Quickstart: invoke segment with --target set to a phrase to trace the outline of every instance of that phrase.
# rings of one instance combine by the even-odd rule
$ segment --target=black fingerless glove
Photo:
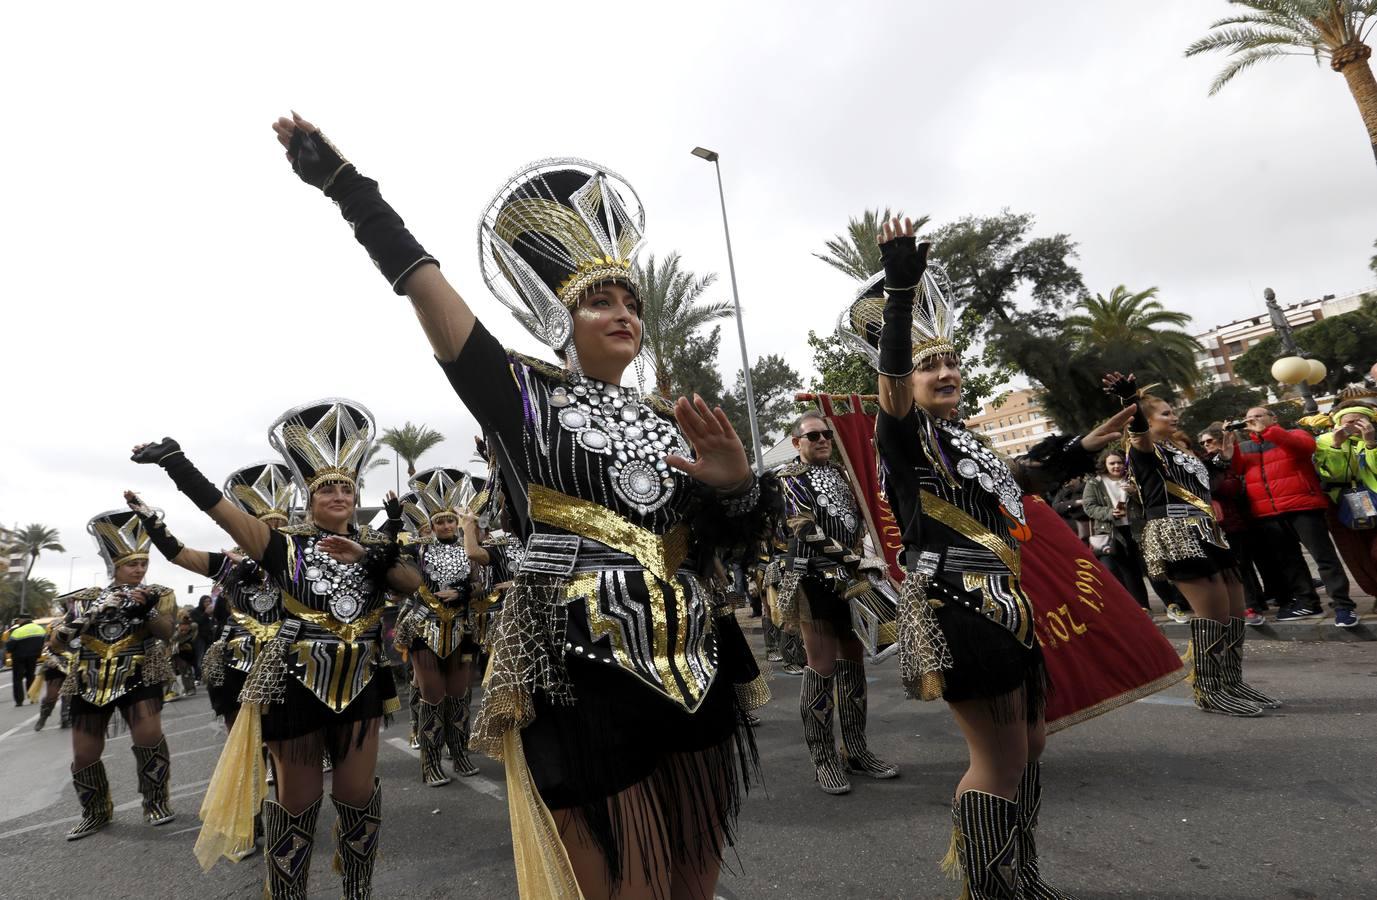
[[[918,244],[912,236],[895,238],[881,245],[880,249],[885,271],[886,301],[883,316],[883,325],[879,340],[879,372],[885,376],[903,378],[913,371],[912,312],[917,288],[926,269],[926,259],[930,245],[926,242]]]
[[[289,153],[294,170],[303,181],[321,190],[339,205],[341,213],[353,228],[356,240],[361,244],[397,294],[405,294],[402,285],[408,275],[426,262],[438,264],[409,232],[400,216],[380,195],[377,182],[361,175],[319,132],[309,133],[298,127],[291,138]]]
[[[1138,405],[1128,425],[1129,434],[1144,434],[1148,432],[1149,428],[1146,416],[1141,404],[1139,391],[1135,376],[1131,375],[1119,379],[1112,387],[1105,390],[1119,398],[1122,407],[1134,402]]]
[[[222,499],[222,493],[188,460],[176,440],[166,437],[160,442],[149,445],[131,456],[132,461],[143,464],[155,463],[165,470],[177,488],[183,493],[202,511],[208,511]]]
[[[139,518],[154,547],[169,561],[173,561],[184,548],[184,544],[169,532],[164,522],[160,516],[152,516],[140,511],[136,510],[136,514]]]
[[[391,497],[384,500],[383,507],[387,517],[379,530],[387,535],[389,539],[394,541],[404,528],[404,522],[402,516],[402,504],[398,498]]]
[[[369,578],[376,585],[385,584],[387,574],[400,558],[400,545],[394,541],[390,541],[384,544],[373,545],[368,548],[364,562],[365,570]]]

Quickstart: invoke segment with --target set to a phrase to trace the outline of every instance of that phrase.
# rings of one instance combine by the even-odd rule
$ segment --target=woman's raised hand
[[[1107,446],[1121,438],[1124,429],[1137,410],[1137,404],[1130,403],[1083,437],[1081,443],[1082,447],[1089,452],[1097,452]]]
[[[691,401],[681,396],[675,404],[675,418],[693,448],[696,460],[690,460],[678,455],[666,456],[666,463],[711,487],[721,490],[730,490],[747,484],[752,474],[743,445],[733,426],[720,407],[712,410],[696,393]]]
[[[339,562],[348,564],[360,562],[366,554],[365,548],[357,542],[341,536],[331,535],[320,540],[317,546],[324,552]]]
[[[1102,384],[1105,392],[1117,396],[1126,402],[1136,400],[1138,395],[1138,388],[1135,376],[1131,373],[1126,376],[1116,371],[1105,374],[1102,379]]]
[[[886,275],[885,281],[886,287],[892,290],[911,290],[917,287],[926,269],[930,242],[917,243],[914,225],[911,219],[896,216],[882,224],[881,232],[877,239],[881,250],[881,256]]]
[[[290,118],[281,116],[272,126],[279,142],[283,146],[295,172],[305,182],[323,191],[327,189],[337,176],[349,163],[315,126],[293,111]]]
[[[128,490],[124,492],[124,498],[128,507],[138,515],[150,518],[154,518],[155,514],[153,510],[147,506],[135,492]]]

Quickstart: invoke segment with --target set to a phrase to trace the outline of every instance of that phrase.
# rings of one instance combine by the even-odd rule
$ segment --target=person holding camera
[[[1261,527],[1269,547],[1281,552],[1293,540],[1304,546],[1316,563],[1339,627],[1350,627],[1356,623],[1355,605],[1349,594],[1349,582],[1330,535],[1326,514],[1330,501],[1321,487],[1312,457],[1316,450],[1316,439],[1303,429],[1286,429],[1279,424],[1276,415],[1267,407],[1252,407],[1243,419],[1245,432],[1227,431],[1221,453],[1244,480],[1251,514]],[[1282,563],[1295,600],[1278,614],[1277,622],[1295,621],[1318,617],[1323,614],[1306,565],[1292,558]]]
[[[1334,430],[1317,437],[1314,458],[1315,467],[1332,503],[1326,511],[1331,536],[1345,562],[1364,591],[1377,596],[1377,407],[1360,400],[1341,400],[1329,414],[1335,423]],[[1347,627],[1357,624],[1356,614],[1350,610],[1341,618],[1336,610],[1336,625]]]

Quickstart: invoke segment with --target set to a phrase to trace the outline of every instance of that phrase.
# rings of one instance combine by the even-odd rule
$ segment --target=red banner
[[[1022,584],[1033,605],[1036,635],[1043,650],[1053,688],[1045,715],[1049,733],[1078,723],[1168,687],[1186,676],[1183,662],[1155,625],[1116,579],[1094,557],[1089,550],[1042,499],[1029,494],[1023,501],[1032,537],[1022,546]],[[862,502],[873,545],[882,550],[896,582],[904,577],[897,557],[902,546],[900,529],[880,488],[874,444],[874,417],[864,411],[861,398],[800,395],[798,400],[817,400],[836,437],[835,445]]]

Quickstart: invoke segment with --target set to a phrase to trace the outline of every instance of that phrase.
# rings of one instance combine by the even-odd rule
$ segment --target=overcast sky
[[[8,7],[0,51],[9,126],[0,150],[6,182],[0,216],[7,414],[0,444],[0,522],[57,526],[70,553],[45,555],[35,572],[67,590],[105,577],[83,525],[92,514],[119,506],[126,486],[167,510],[170,527],[190,545],[217,549],[228,541],[159,472],[127,462],[131,444],[172,434],[217,484],[231,468],[270,456],[266,426],[287,407],[332,394],[368,405],[384,427],[423,421],[449,437],[422,465],[468,465],[475,426],[437,369],[405,300],[392,295],[329,202],[293,177],[268,126],[291,107],[315,121],[383,192],[491,329],[511,346],[541,351],[488,295],[478,275],[475,229],[483,204],[509,174],[531,159],[574,154],[607,164],[635,185],[647,209],[647,251],[680,251],[690,269],[722,273],[714,299],[731,299],[713,168],[688,153],[697,144],[720,151],[750,352],[779,354],[809,372],[806,331],[831,329],[850,284],[809,254],[866,207],[891,205],[941,221],[1007,209],[1036,214],[1038,233],[1069,232],[1091,292],[1158,286],[1165,305],[1192,313],[1200,329],[1259,311],[1267,285],[1285,302],[1366,287],[1377,224],[1377,174],[1354,103],[1339,75],[1302,58],[1261,65],[1211,99],[1206,89],[1223,60],[1184,60],[1181,50],[1227,9],[1222,0],[1040,2],[1034,3],[472,3],[184,4],[21,4]],[[195,579],[155,557],[150,579],[184,588]],[[393,484],[384,467],[364,491],[370,502]]]

